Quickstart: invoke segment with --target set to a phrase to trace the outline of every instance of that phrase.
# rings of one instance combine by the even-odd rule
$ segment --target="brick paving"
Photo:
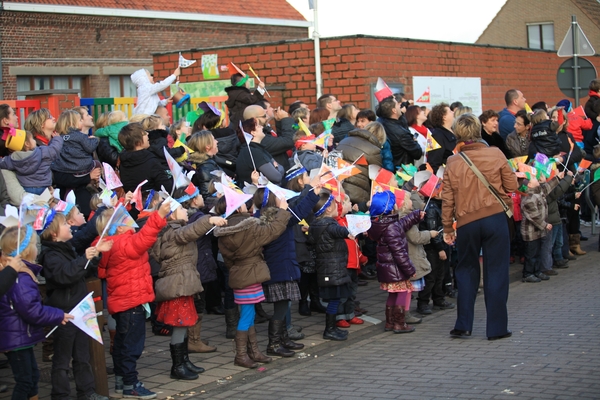
[[[138,363],[140,378],[148,388],[158,393],[158,398],[259,399],[520,399],[600,399],[600,306],[596,285],[600,280],[600,255],[597,251],[597,237],[590,237],[589,228],[582,227],[591,239],[582,246],[588,252],[547,282],[528,284],[520,282],[521,264],[511,264],[511,283],[509,299],[509,328],[514,332],[511,338],[493,342],[485,339],[485,310],[482,295],[477,299],[473,337],[466,339],[452,339],[447,334],[454,324],[455,310],[437,311],[425,318],[414,333],[398,335],[383,331],[383,325],[368,323],[351,327],[349,339],[343,343],[322,340],[323,315],[299,316],[294,305],[293,323],[303,327],[306,348],[293,358],[277,360],[258,370],[247,370],[233,365],[233,342],[224,338],[224,316],[204,315],[203,337],[219,347],[216,353],[191,355],[192,360],[207,369],[196,381],[177,381],[169,378],[170,358],[167,338],[152,335],[148,325],[145,351]],[[359,288],[360,305],[369,310],[369,316],[379,320],[384,319],[383,313],[386,294],[379,290],[376,282],[370,281],[368,286]],[[35,349],[43,375],[40,384],[40,399],[49,398],[49,363],[41,363],[41,345]],[[0,384],[8,384],[12,390],[12,377],[9,369],[1,369]],[[262,350],[266,347],[266,324],[258,324],[257,328]],[[109,388],[114,388],[114,377],[109,377]],[[10,393],[2,393],[0,399],[10,398]],[[113,363],[107,351],[107,364]],[[264,305],[268,313],[272,310],[270,305]]]

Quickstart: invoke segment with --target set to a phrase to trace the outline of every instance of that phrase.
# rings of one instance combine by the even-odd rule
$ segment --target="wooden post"
[[[91,338],[89,338],[90,344],[90,362],[95,380],[95,392],[104,396],[109,396],[108,382],[107,377],[106,368],[105,349],[103,345]],[[101,280],[94,278],[87,281],[87,286],[88,292],[93,291],[93,296],[96,312],[103,311],[102,290]],[[98,317],[98,322],[101,332],[104,324],[104,315]]]

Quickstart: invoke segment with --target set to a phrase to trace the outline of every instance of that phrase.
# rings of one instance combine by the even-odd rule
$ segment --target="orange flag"
[[[364,154],[364,152],[363,154],[353,162],[353,164],[367,166],[368,164],[368,163]]]
[[[578,169],[580,170],[584,170],[589,168],[589,167],[592,163],[591,161],[587,160],[582,160],[579,165]]]
[[[346,161],[340,158],[337,158],[337,166],[338,170],[342,170],[343,172],[338,175],[337,177],[340,181],[347,178],[357,174],[361,173],[360,169]]]

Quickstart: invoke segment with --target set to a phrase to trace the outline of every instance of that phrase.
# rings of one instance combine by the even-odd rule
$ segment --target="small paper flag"
[[[402,168],[406,173],[407,175],[414,176],[418,171],[417,167],[416,167],[412,164],[404,164],[403,163]]]
[[[525,105],[525,109],[528,114],[532,114],[533,112],[529,105],[526,102]]]
[[[335,117],[330,119],[322,121],[322,123],[325,129],[325,131],[330,131],[336,121]]]
[[[183,171],[183,169],[169,153],[166,147],[163,147],[164,155],[172,175],[173,179],[173,189],[185,186],[187,187],[189,183],[189,180]]]
[[[353,163],[353,164],[367,166],[368,164],[368,163],[364,154],[364,153],[356,159]]]
[[[435,140],[431,134],[432,133],[428,130],[427,136],[426,141],[427,139],[426,152],[427,152],[438,149],[442,148],[441,147],[437,141]]]
[[[188,60],[183,57],[180,51],[179,54],[179,67],[184,68],[186,68],[190,66],[196,62],[196,60]]]
[[[143,203],[142,198],[142,194],[141,190],[142,186],[148,182],[148,180],[145,180],[139,184],[136,188],[133,193],[133,197],[131,201],[133,203],[135,203],[135,207],[140,213],[143,209],[144,204]]]
[[[346,220],[348,224],[348,230],[351,235],[356,236],[362,233],[366,232],[370,229],[371,225],[370,215],[362,214],[346,214]]]
[[[102,337],[97,319],[97,315],[93,298],[92,299],[93,292],[91,292],[68,313],[74,317],[70,322],[76,326],[92,338],[102,344],[103,344]]]
[[[585,159],[581,161],[579,165],[578,170],[585,170],[589,168],[589,166],[593,163],[590,161]]]
[[[393,96],[393,94],[391,90],[381,77],[379,77],[377,81],[375,89],[374,94],[378,102],[381,103],[384,99],[388,97]]]
[[[301,118],[298,118],[298,123],[299,129],[303,131],[304,132],[306,136],[311,136],[312,134],[306,125]]]
[[[109,190],[113,190],[117,188],[122,187],[123,185],[118,176],[110,164],[109,166],[109,164],[102,162],[104,173],[105,178],[106,186]]]

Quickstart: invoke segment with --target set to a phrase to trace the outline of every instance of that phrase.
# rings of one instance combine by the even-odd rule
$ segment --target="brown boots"
[[[260,351],[257,341],[257,337],[255,327],[251,326],[248,331],[247,352],[248,355],[253,361],[263,363],[270,363],[272,360],[272,358],[265,355]]]
[[[394,305],[396,306],[391,307],[391,313],[393,324],[393,333],[407,333],[412,332],[416,329],[414,327],[406,324],[405,319],[405,308],[400,306]]]
[[[249,335],[249,331],[241,331],[237,330],[235,336],[235,346],[236,352],[234,360],[234,365],[243,367],[248,368],[255,368],[259,365],[251,359],[248,355],[247,350]]]
[[[384,331],[392,331],[394,327],[394,322],[392,316],[392,307],[390,306],[386,306],[385,315],[386,318]]]
[[[205,344],[201,339],[201,329],[203,314],[198,314],[198,320],[196,324],[192,327],[188,327],[188,353],[206,353],[215,352],[218,348]]]
[[[584,255],[587,253],[581,249],[580,244],[580,239],[581,235],[579,234],[570,234],[569,237],[569,247],[571,252],[576,255]]]

